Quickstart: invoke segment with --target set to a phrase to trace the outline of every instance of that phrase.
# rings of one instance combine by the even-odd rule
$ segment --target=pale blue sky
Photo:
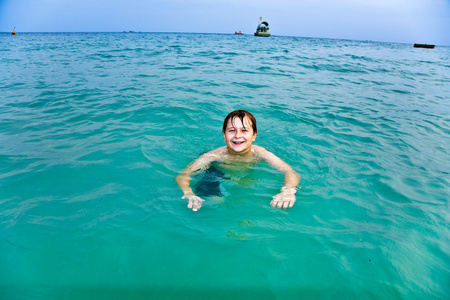
[[[411,43],[415,42],[450,46],[450,0],[262,0],[130,0],[126,1],[108,0],[0,0],[0,32],[10,32],[15,25],[17,32],[118,32],[131,30],[146,32],[185,32],[208,33],[233,33],[238,29],[249,35],[254,32],[260,16],[269,23],[272,35],[366,40]]]

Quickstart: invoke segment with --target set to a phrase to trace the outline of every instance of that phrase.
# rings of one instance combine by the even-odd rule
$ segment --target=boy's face
[[[252,142],[255,141],[257,133],[253,133],[252,125],[250,121],[247,117],[244,117],[244,125],[240,119],[241,118],[236,117],[236,118],[228,120],[227,126],[225,132],[223,133],[226,144],[229,150],[235,153],[240,154],[244,154],[248,153],[251,149]]]

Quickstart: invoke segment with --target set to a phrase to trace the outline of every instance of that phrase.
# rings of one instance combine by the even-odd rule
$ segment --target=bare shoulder
[[[226,146],[223,146],[205,153],[199,158],[210,159],[212,160],[210,161],[216,160],[220,160],[221,156],[222,158],[225,152],[226,154],[227,148]]]
[[[221,149],[225,147],[221,147],[207,152],[203,154],[186,167],[186,169],[182,172],[185,173],[193,173],[200,172],[208,168],[211,163],[220,159],[224,150],[223,149]]]
[[[256,156],[263,158],[267,158],[269,155],[273,155],[274,154],[264,148],[260,146],[254,145],[252,145],[252,149]]]
[[[201,155],[195,162],[199,162],[203,164],[208,164],[214,161],[220,161],[226,152],[226,146],[224,146],[207,152]]]

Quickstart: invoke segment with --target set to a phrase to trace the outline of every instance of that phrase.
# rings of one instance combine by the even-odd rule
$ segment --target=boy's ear
[[[226,137],[224,132],[222,132],[224,137],[225,142],[226,141]]]
[[[256,138],[257,134],[258,133],[254,133],[252,141],[254,142]]]

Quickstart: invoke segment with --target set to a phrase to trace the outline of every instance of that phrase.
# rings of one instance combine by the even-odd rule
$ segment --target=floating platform
[[[414,46],[414,48],[424,48],[431,49],[435,48],[435,45],[421,44],[419,44],[415,43]]]

